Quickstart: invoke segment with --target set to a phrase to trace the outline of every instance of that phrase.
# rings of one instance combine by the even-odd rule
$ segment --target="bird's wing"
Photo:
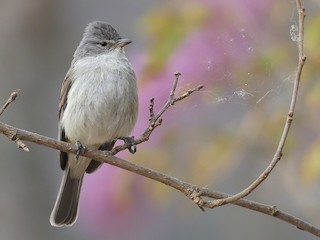
[[[59,112],[59,116],[58,137],[60,141],[68,141],[66,135],[65,137],[65,132],[62,126],[61,127],[61,122],[64,111],[67,105],[67,99],[68,93],[71,87],[72,83],[68,75],[67,75],[64,80],[62,84],[61,92],[60,93]],[[60,154],[60,165],[63,171],[65,169],[67,162],[68,158],[68,154],[64,152],[61,151]]]
[[[91,173],[93,172],[101,166],[102,162],[92,159],[89,165],[86,170],[86,173]],[[102,145],[97,149],[99,150],[105,150],[109,151],[112,150],[113,147],[116,141],[111,141],[113,142],[108,142]]]

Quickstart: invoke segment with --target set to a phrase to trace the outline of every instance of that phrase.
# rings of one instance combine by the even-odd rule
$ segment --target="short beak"
[[[113,46],[113,48],[123,47],[131,43],[132,41],[128,39],[119,39]]]

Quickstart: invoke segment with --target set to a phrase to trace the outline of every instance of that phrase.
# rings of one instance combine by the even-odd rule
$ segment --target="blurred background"
[[[4,103],[13,90],[21,89],[18,98],[2,115],[0,120],[14,126],[55,138],[57,134],[57,109],[61,83],[70,65],[73,53],[81,38],[84,27],[92,20],[110,21],[123,37],[132,39],[133,43],[126,48],[127,54],[136,71],[139,83],[140,113],[137,125],[133,134],[138,137],[148,125],[148,104],[151,97],[155,98],[155,110],[159,109],[168,97],[175,71],[183,73],[178,88],[179,94],[199,84],[204,84],[204,90],[177,104],[165,114],[163,124],[153,134],[149,142],[138,146],[138,151],[134,156],[121,152],[121,157],[192,183],[231,194],[236,193],[253,181],[269,163],[275,151],[286,119],[297,63],[297,18],[295,1],[213,0],[173,0],[169,1],[125,0],[58,1],[44,0],[0,0],[0,104]],[[24,153],[5,137],[0,136],[0,239],[97,239],[138,239],[142,240],[153,239],[316,239],[288,224],[265,215],[231,205],[203,212],[184,196],[171,188],[129,172],[106,165],[94,174],[85,176],[78,221],[72,228],[52,228],[48,220],[58,191],[62,173],[59,167],[58,152],[47,148],[27,143],[31,153]],[[307,11],[305,35],[307,62],[303,72],[297,107],[292,127],[284,151],[284,156],[270,176],[249,198],[256,201],[276,206],[319,227],[320,223],[320,134],[319,123],[320,94],[319,69],[320,59],[319,0],[302,1]]]

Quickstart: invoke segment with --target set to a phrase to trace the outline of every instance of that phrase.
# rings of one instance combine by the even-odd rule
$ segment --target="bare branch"
[[[0,116],[2,115],[5,110],[17,97],[20,90],[21,89],[18,89],[14,91],[10,94],[10,96],[6,102],[2,107],[0,110]],[[14,135],[9,135],[11,136],[7,136],[12,140],[15,141],[18,147],[27,152],[29,152],[29,150],[27,146],[18,138]]]
[[[154,115],[154,98],[152,98],[150,99],[149,112],[149,117],[150,115],[149,121],[151,121],[154,117],[155,113]]]
[[[15,100],[18,95],[18,91],[19,93],[20,89],[18,89],[14,91],[10,94],[10,96],[6,102],[2,107],[0,110],[0,115],[2,115],[5,110],[10,104],[11,103],[14,101],[15,101]]]
[[[181,75],[181,73],[179,72],[175,72],[174,75],[175,75],[175,79],[173,83],[172,89],[170,93],[169,99],[173,106],[174,103],[173,100],[174,102],[175,92],[177,87],[178,81]]]
[[[298,43],[299,59],[296,76],[294,82],[292,96],[288,114],[287,115],[286,122],[277,148],[273,158],[270,163],[265,170],[261,173],[259,177],[254,181],[246,188],[240,192],[227,198],[210,201],[206,203],[206,207],[212,208],[224,205],[238,200],[245,197],[251,193],[255,189],[266,179],[280,160],[283,155],[282,151],[284,147],[293,119],[298,92],[301,75],[304,64],[306,60],[306,57],[304,53],[304,47],[303,43],[304,39],[304,27],[305,9],[301,4],[301,0],[296,0],[297,9],[299,18],[299,30]]]
[[[176,189],[180,191],[195,203],[202,208],[206,208],[207,201],[202,196],[215,199],[221,199],[229,197],[231,195],[211,190],[207,188],[194,185],[176,178],[159,172],[152,169],[141,166],[117,157],[112,155],[112,152],[106,151],[104,152],[96,150],[90,150],[86,149],[85,151],[80,153],[80,155],[122,168],[126,170],[140,175],[159,182]],[[282,211],[273,206],[266,205],[245,199],[241,199],[231,203],[239,206],[271,216],[284,221],[295,226],[300,229],[308,232],[316,236],[320,237],[320,229],[315,227],[309,223]],[[60,141],[37,134],[13,127],[9,125],[0,122],[0,133],[2,133],[9,138],[12,134],[22,140],[34,143],[61,151],[75,154],[77,150],[76,145]]]
[[[200,91],[203,87],[203,85],[198,85],[197,87],[190,89],[186,92],[181,95],[176,97],[176,90],[179,79],[182,73],[176,72],[173,74],[175,75],[175,79],[174,79],[172,88],[169,95],[168,99],[164,106],[163,106],[156,115],[154,112],[154,105],[155,101],[154,98],[150,98],[149,111],[149,124],[148,126],[142,135],[138,138],[134,140],[134,144],[137,145],[142,143],[148,141],[150,136],[154,130],[156,128],[162,124],[162,115],[172,106],[177,102],[180,101],[189,96],[193,93],[197,91]],[[114,155],[119,152],[129,147],[131,147],[126,144],[121,145],[117,146],[111,150],[112,155]]]

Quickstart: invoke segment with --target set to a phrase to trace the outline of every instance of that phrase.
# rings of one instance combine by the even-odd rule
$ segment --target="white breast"
[[[61,123],[65,131],[66,135],[71,142],[79,141],[83,144],[89,146],[98,146],[106,142],[109,142],[119,137],[128,136],[132,130],[136,121],[138,108],[138,103],[136,81],[134,73],[128,61],[124,56],[121,58],[108,55],[102,55],[97,57],[87,57],[75,62],[73,69],[70,74],[70,77],[73,81],[71,88],[68,93],[67,106],[64,112]]]

